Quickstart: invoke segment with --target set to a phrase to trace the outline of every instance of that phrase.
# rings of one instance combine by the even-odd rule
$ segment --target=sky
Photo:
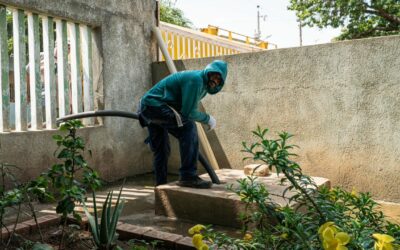
[[[242,34],[253,37],[257,28],[257,5],[260,5],[260,15],[266,15],[265,21],[261,20],[261,38],[275,44],[280,48],[291,47],[296,47],[300,45],[298,21],[297,23],[295,12],[286,9],[289,4],[289,0],[172,0],[176,4],[175,6],[183,11],[185,16],[192,22],[195,28],[199,28],[206,27],[210,24],[216,26]],[[340,34],[340,29],[324,28],[325,29],[303,27],[302,31],[303,45],[309,45],[325,43],[329,43],[332,39]]]

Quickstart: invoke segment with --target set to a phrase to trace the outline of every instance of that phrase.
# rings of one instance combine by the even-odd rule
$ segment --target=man
[[[227,74],[227,63],[218,59],[210,64],[203,70],[196,70],[179,72],[171,75],[160,81],[143,96],[140,103],[140,121],[142,125],[148,127],[149,136],[147,140],[154,154],[154,160],[153,165],[156,177],[156,185],[161,185],[167,183],[167,167],[170,148],[168,133],[169,133],[178,139],[181,159],[181,165],[179,170],[180,178],[177,185],[188,187],[199,188],[210,188],[213,183],[203,180],[197,176],[197,164],[199,148],[197,131],[195,121],[208,125],[210,130],[214,129],[216,125],[216,120],[210,115],[199,111],[198,108],[200,101],[206,94],[216,94],[223,88]]]

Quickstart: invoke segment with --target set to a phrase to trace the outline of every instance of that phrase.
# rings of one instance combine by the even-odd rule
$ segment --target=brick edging
[[[117,231],[119,234],[119,238],[123,240],[136,239],[141,240],[152,241],[157,240],[162,242],[162,246],[167,247],[168,249],[187,250],[197,249],[193,246],[191,237],[186,237],[181,235],[155,230],[151,228],[147,227],[142,227],[126,223],[120,223],[117,227]]]
[[[124,240],[136,239],[150,241],[162,241],[161,245],[169,249],[190,250],[196,249],[195,248],[192,243],[192,239],[181,235],[155,230],[151,228],[138,226],[126,223],[119,222],[117,226],[117,232],[119,235],[119,239]],[[30,234],[37,230],[37,226],[34,219],[18,223],[15,230],[15,233],[22,234]],[[48,226],[51,226],[59,224],[61,220],[61,217],[57,215],[47,215],[38,217],[38,223],[41,228]],[[3,240],[8,239],[12,233],[13,225],[8,231],[3,227],[1,232]],[[88,220],[83,218],[80,226],[83,228],[87,228]],[[70,222],[74,220],[69,219]]]
[[[36,229],[37,231],[37,226],[34,219],[18,223],[15,229],[15,233],[20,234],[28,234],[33,233]],[[39,224],[41,228],[48,226],[52,226],[60,223],[61,218],[57,215],[46,215],[37,218],[38,224]],[[12,232],[14,225],[12,225],[8,227],[8,232],[7,229],[3,227],[1,232],[3,239],[8,239],[12,233]]]

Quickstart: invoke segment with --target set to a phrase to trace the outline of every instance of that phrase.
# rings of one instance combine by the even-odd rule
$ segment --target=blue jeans
[[[168,106],[164,105],[159,107],[151,106],[142,107],[141,111],[141,115],[145,117],[146,122],[145,126],[148,126],[149,138],[145,141],[149,143],[154,155],[153,167],[156,175],[156,185],[159,185],[167,183],[167,172],[168,158],[170,154],[170,146],[168,133],[178,139],[180,152],[181,164],[179,171],[180,177],[182,180],[194,178],[197,174],[197,163],[199,151],[197,128],[195,122],[188,120],[181,116],[183,127],[178,127],[175,114]]]

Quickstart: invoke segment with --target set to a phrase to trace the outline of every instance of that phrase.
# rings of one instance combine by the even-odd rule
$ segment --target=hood
[[[227,71],[228,71],[226,62],[221,60],[216,60],[214,61],[208,65],[206,67],[204,70],[204,80],[208,94],[215,94],[219,92],[223,87],[224,86],[227,75]],[[216,72],[220,74],[222,78],[222,82],[216,87],[211,89],[208,85],[208,81],[209,81],[208,77],[208,73],[210,73],[211,72]]]

